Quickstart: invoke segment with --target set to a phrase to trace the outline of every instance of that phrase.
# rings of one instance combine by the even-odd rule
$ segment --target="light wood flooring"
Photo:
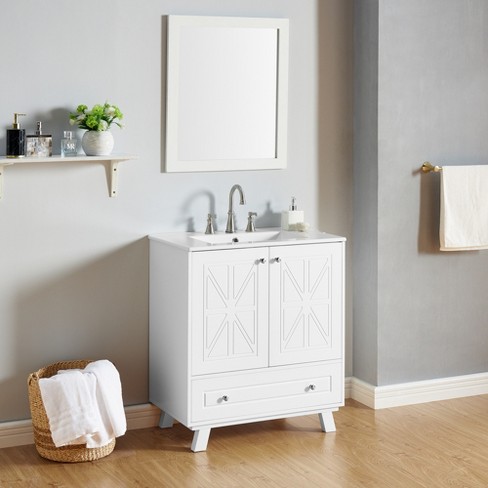
[[[0,488],[36,487],[77,488],[118,488],[129,487],[146,488],[168,487],[211,488],[264,487],[280,488],[419,487],[488,487],[488,396],[473,397],[374,411],[352,400],[335,415],[337,433],[321,433],[318,416],[310,416],[216,429],[212,431],[207,452],[192,453],[189,449],[193,433],[178,424],[169,430],[149,429],[130,431],[118,440],[114,452],[106,458],[90,463],[68,464],[50,462],[39,457],[33,446],[0,449]]]

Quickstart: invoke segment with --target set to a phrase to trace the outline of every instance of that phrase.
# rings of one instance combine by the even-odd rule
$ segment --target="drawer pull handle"
[[[261,258],[257,261],[262,264],[266,264],[267,260],[266,262],[266,258]]]
[[[276,263],[280,263],[281,262],[281,258],[279,257],[275,257],[274,260]]]
[[[229,398],[227,395],[223,395],[222,397],[222,401],[225,402],[226,402],[230,399]]]
[[[309,390],[312,391],[316,390],[316,385],[314,384],[310,384],[309,386]]]

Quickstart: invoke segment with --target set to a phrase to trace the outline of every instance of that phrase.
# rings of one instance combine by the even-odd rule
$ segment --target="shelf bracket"
[[[4,175],[5,167],[13,163],[0,163],[0,201],[3,197],[3,189]]]
[[[3,197],[3,179],[4,181],[3,174],[4,170],[5,166],[6,165],[0,165],[0,201]]]
[[[110,197],[116,197],[117,195],[118,181],[118,165],[119,161],[111,160],[110,161],[110,167],[109,169],[110,173],[109,177]]]

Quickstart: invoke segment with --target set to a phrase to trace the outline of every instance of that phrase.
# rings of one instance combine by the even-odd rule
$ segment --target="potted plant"
[[[107,155],[111,154],[114,144],[113,136],[110,130],[111,125],[114,124],[122,128],[121,122],[123,115],[118,107],[107,102],[104,104],[96,104],[90,111],[86,105],[78,105],[75,112],[70,113],[69,119],[71,125],[76,125],[81,129],[85,129],[86,131],[83,136],[82,141],[82,147],[86,155],[90,156]]]

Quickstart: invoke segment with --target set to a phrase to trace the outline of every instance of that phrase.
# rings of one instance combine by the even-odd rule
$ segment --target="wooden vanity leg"
[[[166,428],[170,428],[172,427],[174,422],[174,418],[168,414],[164,412],[162,412],[160,417],[159,426],[159,427],[163,429]]]
[[[205,451],[207,447],[209,437],[211,429],[209,428],[197,430],[194,433],[191,449],[194,452]]]
[[[325,411],[320,413],[318,413],[321,426],[321,430],[324,432],[335,432],[336,428],[334,420],[332,411],[328,410]]]

